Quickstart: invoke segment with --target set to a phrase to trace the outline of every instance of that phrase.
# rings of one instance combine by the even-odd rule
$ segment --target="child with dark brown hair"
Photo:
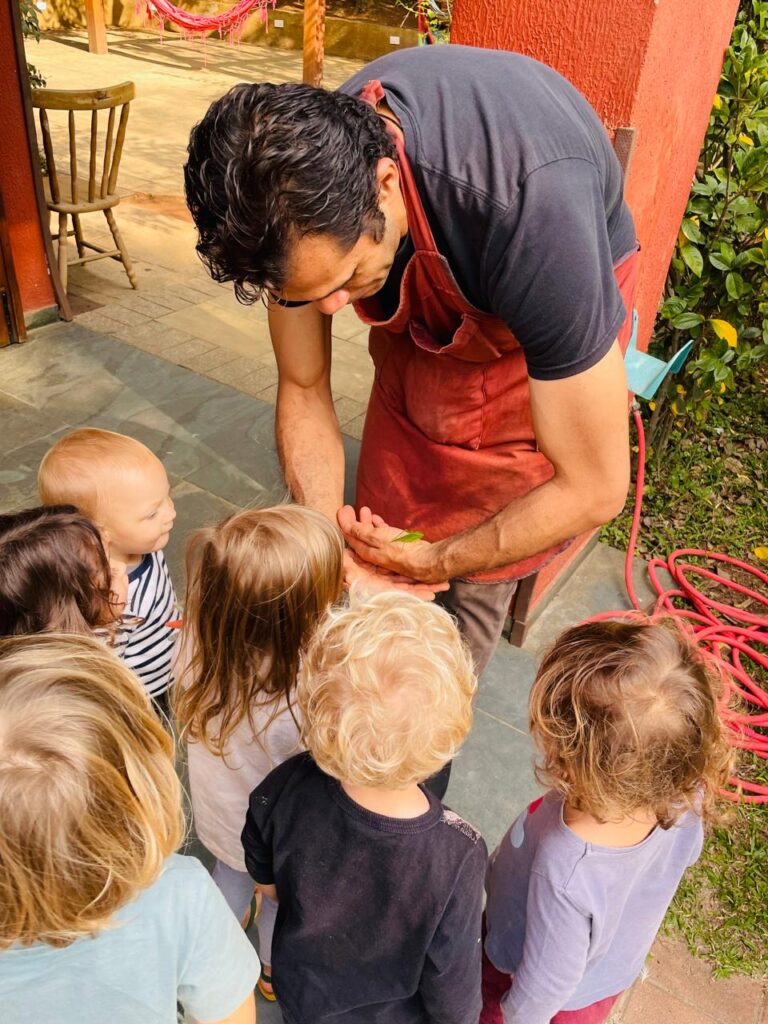
[[[686,636],[672,624],[643,621],[607,621],[578,625],[562,635],[542,662],[529,699],[530,729],[541,754],[536,776],[551,789],[519,815],[493,855],[488,873],[481,1024],[603,1024],[620,994],[635,981],[685,870],[698,859],[703,843],[703,821],[713,813],[713,803],[730,770],[732,758],[718,711],[718,679]]]
[[[188,764],[193,814],[198,838],[216,858],[213,875],[233,912],[242,919],[254,895],[254,884],[245,867],[241,836],[250,793],[272,769],[302,749],[292,699],[302,653],[319,620],[341,594],[343,579],[343,543],[340,530],[319,512],[296,504],[262,509],[249,509],[233,514],[216,526],[198,531],[190,540],[188,550],[188,578],[181,659],[178,666],[175,710],[182,738],[188,742]],[[257,923],[262,971],[258,987],[265,999],[274,1000],[271,985],[271,944],[277,904],[264,895]]]
[[[114,644],[120,618],[127,599],[128,581],[124,565],[111,565],[97,527],[70,504],[35,508],[0,516],[0,637],[55,631],[81,634],[100,633]]]

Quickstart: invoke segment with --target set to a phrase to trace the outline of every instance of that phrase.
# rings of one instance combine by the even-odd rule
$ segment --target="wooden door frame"
[[[68,321],[73,319],[71,308],[60,278],[49,228],[49,217],[45,199],[42,175],[39,162],[37,141],[28,75],[26,71],[26,57],[19,5],[11,0],[12,31],[17,63],[19,90],[23,103],[28,151],[31,166],[39,223],[43,239],[47,263],[55,298],[61,318]]]

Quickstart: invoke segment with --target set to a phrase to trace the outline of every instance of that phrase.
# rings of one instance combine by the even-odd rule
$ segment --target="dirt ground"
[[[415,12],[418,0],[406,0],[399,2],[392,0],[327,0],[326,9],[327,16],[357,20],[369,21],[385,25],[416,28],[417,21]],[[280,10],[297,11],[303,10],[303,4],[289,3],[280,3]]]

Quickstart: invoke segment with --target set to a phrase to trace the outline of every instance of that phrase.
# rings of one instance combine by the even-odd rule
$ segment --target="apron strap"
[[[408,226],[416,251],[438,252],[432,231],[423,208],[411,166],[406,154],[401,129],[397,131],[390,125],[400,128],[399,124],[392,118],[377,111],[378,115],[388,122],[387,130],[395,144],[405,202],[408,213]],[[361,91],[359,98],[375,108],[381,101],[386,99],[386,94],[380,80],[370,80]]]

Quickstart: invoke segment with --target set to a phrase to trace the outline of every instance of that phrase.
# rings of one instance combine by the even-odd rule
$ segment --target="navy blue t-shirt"
[[[461,291],[476,308],[504,319],[522,346],[531,377],[545,380],[569,377],[596,364],[612,345],[626,314],[613,274],[613,267],[637,247],[633,220],[624,200],[621,168],[599,118],[583,96],[566,79],[542,63],[514,53],[451,45],[407,49],[381,58],[364,67],[341,87],[342,92],[357,96],[369,80],[380,79],[389,106],[400,122],[419,194],[439,251],[446,257]],[[381,296],[385,304],[396,292],[412,248],[407,242],[401,247]]]

